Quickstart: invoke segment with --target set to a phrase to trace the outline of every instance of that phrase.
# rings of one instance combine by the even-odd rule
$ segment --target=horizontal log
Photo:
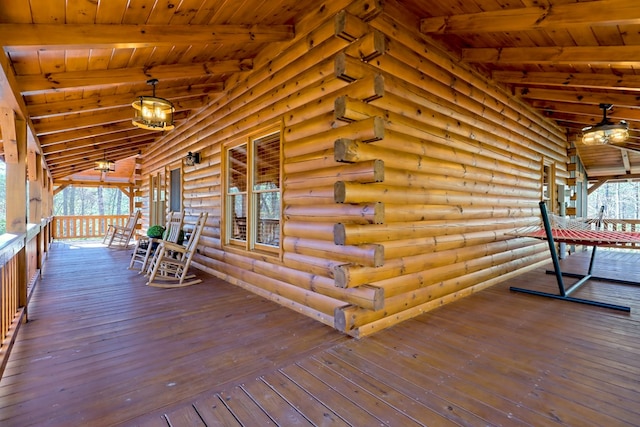
[[[539,209],[534,207],[522,208],[518,208],[490,206],[482,206],[478,207],[466,205],[433,205],[415,204],[411,205],[407,204],[385,204],[385,222],[389,223],[396,222],[407,222],[429,220],[438,220],[447,219],[451,220],[468,219],[486,218],[521,217],[533,217],[539,214]]]
[[[429,237],[444,235],[469,233],[479,231],[512,230],[531,224],[533,218],[493,218],[489,219],[474,219],[453,221],[449,220],[427,221],[404,223],[376,224],[347,224],[339,223],[334,225],[334,242],[338,245],[354,245]]]
[[[398,314],[430,302],[436,302],[431,308],[434,308],[444,303],[444,301],[438,301],[444,298],[457,298],[456,294],[462,293],[467,295],[473,291],[474,287],[486,281],[496,282],[492,279],[502,280],[507,275],[514,271],[519,270],[538,263],[549,256],[547,252],[542,251],[480,270],[430,286],[414,291],[410,295],[400,294],[390,298],[385,298],[385,305],[383,310],[371,311],[351,308],[347,310],[342,307],[336,309],[336,328],[346,333],[362,326],[378,321],[387,317],[392,317]],[[394,313],[392,316],[387,313]]]
[[[384,299],[384,294],[380,289],[369,286],[363,286],[357,289],[351,289],[347,292],[334,286],[332,279],[315,275],[258,259],[252,259],[242,255],[214,250],[210,252],[205,248],[206,255],[213,260],[219,261],[223,263],[220,267],[220,272],[227,272],[231,268],[235,269],[233,276],[253,284],[259,288],[278,293],[279,295],[297,302],[304,303],[305,294],[310,300],[310,307],[321,310],[325,312],[326,304],[334,304],[339,301],[345,302],[369,309],[382,306]],[[260,275],[264,280],[260,281]],[[251,280],[247,280],[250,276]]]
[[[384,250],[383,246],[375,244],[352,246],[337,246],[332,242],[311,239],[304,237],[295,237],[285,236],[282,243],[284,251],[302,255],[313,256],[337,261],[341,263],[352,263],[365,266],[374,267],[378,267],[384,264]]]
[[[404,133],[386,129],[384,147],[390,147],[394,150],[405,151],[412,154],[421,155],[427,153],[426,159],[435,159],[440,164],[449,168],[463,167],[469,173],[461,176],[469,177],[474,175],[479,176],[487,176],[489,170],[491,179],[487,182],[531,189],[540,189],[540,176],[541,170],[539,164],[534,168],[532,163],[531,168],[504,161],[479,153],[475,153],[457,149],[450,144],[444,144],[410,136]],[[398,167],[393,164],[389,167]],[[416,170],[423,170],[421,167]]]
[[[283,265],[289,268],[311,274],[332,278],[334,269],[341,264],[341,262],[334,260],[312,256],[304,255],[288,252],[284,252],[282,256]]]
[[[346,138],[368,142],[379,140],[384,138],[385,121],[379,117],[373,117],[368,119],[344,125],[334,128],[327,126],[323,132],[318,132],[317,126],[314,133],[313,129],[309,124],[305,124],[304,128],[289,128],[285,129],[284,137],[285,141],[283,148],[285,157],[295,157],[331,148],[334,144],[335,139]],[[333,120],[333,114],[330,119]],[[328,118],[323,116],[324,119]]]
[[[346,265],[338,267],[339,271],[333,271],[336,281],[341,280],[337,286],[345,287],[358,286],[364,284],[376,282],[393,276],[388,273],[388,269],[393,269],[397,262],[403,262],[402,258],[411,257],[421,253],[426,254],[438,251],[444,251],[472,246],[479,246],[507,240],[514,240],[513,237],[501,230],[495,230],[440,236],[435,236],[417,239],[400,240],[381,243],[385,248],[385,255],[388,260],[385,264],[385,268],[373,269],[365,267]],[[519,247],[517,243],[512,247]],[[531,241],[527,239],[519,239],[524,240]]]
[[[439,113],[435,116],[442,120],[447,116],[452,122],[465,124],[462,128],[469,127],[474,129],[480,134],[494,135],[497,139],[496,143],[503,145],[516,142],[520,145],[523,152],[530,156],[542,154],[558,161],[562,158],[562,144],[552,135],[553,143],[519,124],[511,121],[498,112],[488,108],[481,102],[457,91],[454,86],[466,83],[454,81],[447,84],[435,80],[430,74],[426,75],[395,60],[391,57],[386,57],[375,62],[380,68],[393,74],[385,77],[385,87],[386,93],[394,95],[411,103]],[[402,80],[395,76],[402,76]]]
[[[312,188],[290,189],[284,189],[282,193],[282,200],[285,205],[319,205],[334,204],[334,186],[329,185],[325,186]]]
[[[337,78],[350,83],[366,78],[367,76],[379,74],[375,68],[370,65],[345,54],[344,52],[338,52],[334,58],[334,74]]]
[[[355,99],[345,95],[337,98],[334,102],[334,115],[335,119],[347,122],[351,122],[355,121],[364,120],[368,118],[381,115],[382,111],[379,107],[372,106],[371,104]]]
[[[308,222],[304,221],[286,221],[283,225],[283,234],[288,237],[294,237],[324,241],[333,244],[333,230],[334,222],[328,222],[324,223],[316,222]]]
[[[404,170],[424,172],[435,171],[442,175],[471,179],[484,182],[534,189],[540,189],[540,171],[535,172],[511,168],[493,159],[489,159],[483,156],[458,150],[445,146],[385,129],[385,138],[381,143],[367,144],[344,138],[334,142],[335,160],[341,162],[358,162],[374,159],[384,159],[386,168],[395,168]]]
[[[376,224],[383,223],[385,218],[384,205],[380,203],[373,203],[371,204],[357,205],[341,204],[319,205],[287,205],[284,209],[284,218],[288,221],[313,222],[335,222],[367,224],[371,223]]]
[[[313,170],[285,175],[283,184],[285,188],[300,188],[314,186],[332,185],[335,181],[342,180],[365,183],[378,182],[384,181],[384,162],[377,160],[370,161],[353,164],[339,164],[335,167]]]
[[[349,13],[345,9],[336,14],[334,19],[335,23],[335,36],[341,38],[348,42],[353,42],[366,34],[370,31],[369,25],[362,20]]]
[[[543,242],[535,242],[532,244],[500,253],[471,259],[442,266],[436,267],[420,272],[405,275],[401,281],[393,277],[375,282],[374,284],[385,289],[385,292],[400,299],[403,294],[405,299],[408,293],[413,293],[417,291],[433,285],[438,285],[447,280],[455,280],[469,274],[484,270],[500,265],[532,256],[546,256],[548,259],[548,248]]]
[[[349,56],[360,59],[365,62],[369,62],[385,53],[387,49],[385,35],[378,31],[371,31],[354,42],[345,49],[345,53]]]
[[[486,78],[465,66],[460,64],[436,47],[425,49],[424,39],[415,37],[410,31],[397,31],[398,26],[403,25],[387,14],[371,22],[371,26],[386,34],[394,34],[388,44],[389,48],[386,56],[394,56],[409,66],[409,68],[420,69],[422,63],[432,63],[441,69],[446,70],[448,74],[442,82],[447,85],[454,81],[465,84],[466,93],[459,86],[457,89],[473,99],[482,99],[485,106],[492,109],[505,117],[542,136],[542,138],[556,141],[560,143],[565,140],[565,132],[561,127],[544,117],[529,106],[523,101],[512,96],[501,87],[490,82]],[[416,55],[414,60],[408,59],[408,55]],[[404,48],[404,53],[397,45]],[[425,71],[426,76],[432,74]]]
[[[374,105],[380,105],[385,109],[389,129],[418,138],[422,138],[468,152],[475,153],[502,163],[510,169],[525,170],[539,169],[539,164],[543,155],[514,142],[498,138],[496,136],[460,122],[449,119],[436,112],[424,111],[424,106],[418,106],[397,96],[385,92],[385,101]]]
[[[311,153],[305,155],[285,158],[283,161],[283,169],[284,175],[293,174],[305,171],[333,167],[338,165],[334,158],[334,149],[332,147],[328,149]]]
[[[460,177],[447,175],[443,169],[435,168],[426,173],[390,168],[386,169],[384,182],[389,185],[394,186],[404,186],[412,188],[425,188],[427,185],[429,189],[440,190],[469,191],[487,196],[515,196],[531,198],[535,199],[540,197],[541,193],[541,188],[530,189],[526,189],[512,185],[499,184],[487,182],[487,180],[491,180],[492,175],[467,174],[471,176]]]
[[[366,325],[348,333],[358,339],[382,330],[435,308],[442,306],[473,294],[496,284],[515,277],[527,272],[543,266],[548,261],[539,257],[537,262],[530,262],[525,265],[520,265],[518,270],[505,273],[498,274],[482,282],[474,284],[457,292],[450,294],[438,299],[434,300],[415,306],[391,316],[367,323]],[[358,308],[353,307],[357,310],[363,310]]]
[[[394,204],[432,204],[441,205],[445,204],[481,206],[492,206],[526,208],[537,205],[537,200],[515,197],[488,198],[481,194],[450,191],[408,188],[384,185],[384,183],[363,184],[346,182],[337,182],[334,186],[334,198],[336,203],[365,203],[378,202]]]
[[[357,0],[352,3],[348,6],[346,10],[350,13],[356,16],[366,22],[370,21],[375,18],[379,15],[383,13],[384,9],[384,4],[383,0]]]
[[[227,263],[219,262],[213,259],[203,260],[200,264],[200,268],[217,277],[234,284],[242,287],[254,293],[286,306],[290,306],[289,300],[306,308],[328,314],[334,311],[336,307],[344,305],[344,301],[334,298],[278,280],[268,277],[261,277],[258,273]]]

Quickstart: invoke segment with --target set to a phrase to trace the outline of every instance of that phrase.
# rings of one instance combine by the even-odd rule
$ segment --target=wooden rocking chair
[[[103,242],[110,248],[126,249],[127,248],[135,230],[138,220],[140,217],[140,210],[137,210],[129,216],[128,220],[124,226],[110,225]]]
[[[152,255],[162,239],[141,235],[137,241],[131,259],[128,269],[134,269],[135,263],[140,263],[140,273],[147,273],[147,267],[149,263],[151,254]],[[173,243],[179,243],[182,232],[182,227],[185,213],[183,212],[170,212],[166,219],[166,230],[164,234],[164,240]]]
[[[172,288],[183,287],[193,285],[201,282],[202,280],[197,278],[192,274],[188,274],[189,269],[193,255],[196,251],[199,239],[207,219],[209,213],[201,213],[195,222],[193,230],[185,246],[170,242],[161,240],[149,264],[149,280],[146,284],[150,286],[165,288]]]

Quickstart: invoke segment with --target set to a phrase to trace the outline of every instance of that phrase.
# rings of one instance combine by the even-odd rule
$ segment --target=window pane
[[[258,227],[256,239],[256,243],[275,246],[279,246],[280,232],[280,192],[264,192],[257,194],[258,208],[257,227]]]
[[[231,239],[233,239],[246,241],[247,237],[247,209],[246,198],[244,194],[237,194],[229,195],[229,199],[232,210]]]
[[[253,185],[254,191],[258,191],[266,189],[275,189],[280,188],[280,137],[279,133],[277,133],[254,140],[254,157],[253,161],[254,169],[254,176]]]
[[[247,150],[246,152],[247,145],[245,144],[233,148],[229,150],[229,160],[228,164],[229,172],[229,179],[228,186],[230,193],[233,188],[240,192],[247,192]]]

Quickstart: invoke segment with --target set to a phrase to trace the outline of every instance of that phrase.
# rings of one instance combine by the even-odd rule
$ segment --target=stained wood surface
[[[129,253],[55,243],[32,300],[29,323],[23,326],[0,386],[0,424],[8,426],[130,425],[153,426],[316,425],[430,425],[589,425],[632,426],[640,419],[638,380],[640,373],[640,288],[596,282],[586,285],[575,296],[631,305],[631,314],[508,292],[508,285],[554,290],[555,278],[538,269],[359,341],[342,336],[331,328],[205,274],[203,285],[171,290],[144,287],[144,278],[126,269]],[[594,273],[598,275],[640,280],[638,253],[600,251]],[[589,254],[577,253],[562,262],[568,271],[581,272],[587,267]]]

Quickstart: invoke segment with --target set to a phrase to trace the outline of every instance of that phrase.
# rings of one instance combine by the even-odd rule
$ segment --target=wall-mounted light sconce
[[[188,152],[187,156],[185,158],[185,164],[188,166],[192,166],[200,163],[200,153],[196,152],[197,153]]]

